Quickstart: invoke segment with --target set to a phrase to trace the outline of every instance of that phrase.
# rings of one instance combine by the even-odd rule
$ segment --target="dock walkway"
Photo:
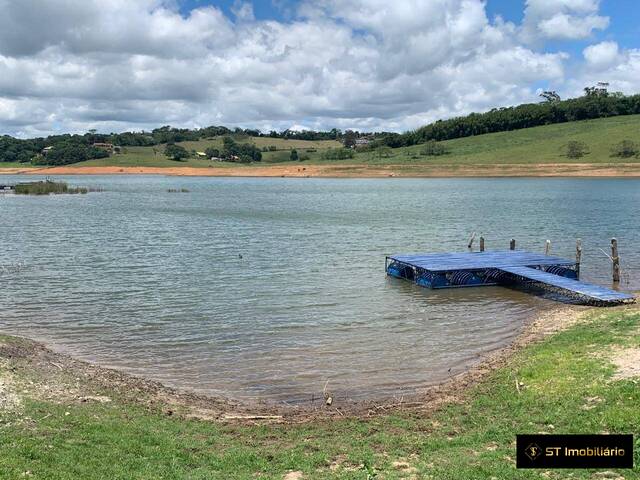
[[[585,304],[610,305],[634,302],[635,296],[578,280],[577,264],[573,261],[553,256],[523,251],[503,251],[456,253],[441,253],[394,255],[386,258],[386,270],[388,275],[413,281],[419,285],[430,288],[468,287],[486,285],[531,285],[551,291]]]

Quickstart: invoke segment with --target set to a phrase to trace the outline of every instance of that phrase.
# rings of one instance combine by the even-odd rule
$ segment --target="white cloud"
[[[291,22],[255,21],[251,3],[236,2],[232,19],[213,7],[198,8],[184,17],[166,0],[56,0],[0,0],[0,128],[3,132],[24,135],[93,128],[102,131],[149,128],[167,124],[191,127],[218,124],[281,129],[300,124],[316,129],[337,127],[384,130],[405,130],[439,118],[536,99],[534,85],[564,81],[564,53],[542,53],[522,43],[520,26],[498,19],[490,22],[482,0],[410,0],[399,2],[376,0],[310,0],[302,4]],[[597,15],[597,0],[570,0],[547,2],[528,0],[526,21],[547,22],[559,13],[582,19]],[[606,56],[596,48],[586,59]],[[552,3],[558,8],[541,8]],[[601,68],[613,68],[601,61]]]
[[[525,42],[532,43],[552,39],[570,40],[587,38],[592,35],[593,31],[606,29],[610,21],[608,17],[598,15],[600,0],[526,0],[525,14],[522,29],[522,36]]]
[[[640,49],[622,49],[614,42],[602,42],[586,48],[583,53],[585,62],[579,74],[569,82],[565,94],[573,96],[581,94],[585,86],[592,86],[599,82],[605,82],[609,84],[609,92],[621,92],[625,94],[637,94],[640,90]]]
[[[618,43],[611,41],[607,41],[592,45],[591,45],[584,49],[583,54],[589,68],[595,70],[602,70],[610,67],[619,62],[620,59]]]

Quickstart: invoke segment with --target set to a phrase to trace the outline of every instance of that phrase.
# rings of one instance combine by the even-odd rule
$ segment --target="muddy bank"
[[[354,164],[304,165],[257,165],[226,167],[215,166],[203,168],[195,167],[128,167],[108,166],[102,167],[68,166],[41,168],[0,168],[0,174],[74,175],[142,175],[197,176],[232,177],[300,177],[357,178],[405,177],[410,178],[485,177],[640,177],[640,163],[618,163],[614,164],[576,163],[574,164],[512,164],[490,165],[428,165],[424,164],[376,165]]]
[[[423,412],[430,411],[445,403],[462,401],[469,389],[494,370],[507,364],[512,355],[524,346],[581,322],[585,312],[593,308],[563,305],[541,313],[526,325],[520,335],[509,345],[486,356],[475,366],[463,373],[453,376],[442,384],[426,388],[410,396],[349,403],[334,398],[329,406],[324,398],[305,405],[273,405],[262,403],[241,403],[222,398],[196,394],[167,387],[159,383],[77,360],[68,355],[55,352],[40,343],[17,337],[0,337],[0,385],[0,403],[19,403],[20,391],[30,397],[62,403],[85,402],[108,402],[113,399],[139,404],[147,408],[169,415],[235,423],[241,422],[296,423],[322,418],[351,416],[361,418],[397,411]]]

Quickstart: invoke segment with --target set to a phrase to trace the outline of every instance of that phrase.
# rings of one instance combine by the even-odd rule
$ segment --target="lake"
[[[624,290],[640,289],[640,179],[336,179],[198,178],[147,176],[55,177],[74,185],[103,187],[103,192],[42,197],[0,195],[0,272],[2,307],[0,331],[36,338],[79,358],[199,392],[246,400],[305,402],[322,394],[325,383],[337,398],[359,399],[400,395],[446,379],[511,341],[533,314],[554,304],[551,300],[500,287],[431,291],[385,276],[384,262],[386,254],[435,251],[464,251],[471,232],[485,235],[488,249],[507,249],[512,236],[520,249],[543,251],[546,238],[552,240],[552,254],[574,258],[576,237],[584,240],[582,279],[610,286],[610,278],[609,243],[613,235],[619,240]],[[4,176],[3,182],[26,181],[25,177]],[[168,193],[168,189],[183,189],[189,193]]]

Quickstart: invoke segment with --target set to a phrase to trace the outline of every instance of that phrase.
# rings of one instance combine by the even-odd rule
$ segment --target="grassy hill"
[[[456,139],[442,142],[451,153],[436,157],[422,156],[418,153],[423,149],[423,145],[394,149],[388,157],[381,157],[374,152],[367,152],[356,155],[353,162],[382,164],[418,163],[449,165],[453,164],[466,165],[523,164],[558,163],[625,163],[640,162],[638,158],[621,159],[611,156],[611,148],[616,144],[626,139],[640,143],[640,115],[633,115],[544,126]],[[579,159],[570,159],[565,156],[563,150],[569,141],[585,142],[591,152]]]
[[[640,163],[640,158],[635,157],[622,159],[611,155],[612,147],[626,138],[640,144],[640,114],[535,127],[526,129],[461,138],[441,142],[447,149],[449,153],[439,156],[420,155],[425,145],[416,145],[408,147],[356,152],[353,159],[339,160],[324,160],[321,152],[331,148],[340,148],[341,144],[336,141],[320,141],[290,140],[277,138],[241,136],[234,139],[240,143],[251,143],[262,149],[275,148],[275,151],[264,151],[262,164],[292,164],[289,160],[290,151],[295,148],[304,160],[294,165],[361,165],[382,166],[386,165],[405,166],[415,165],[453,167],[476,166],[579,163],[599,164]],[[151,147],[126,147],[124,153],[105,158],[78,163],[72,166],[165,167],[238,167],[244,165],[235,163],[215,162],[195,156],[179,162],[168,159],[164,154],[164,144]],[[208,147],[222,148],[222,137],[213,137],[208,139],[178,143],[189,151],[203,151]],[[587,144],[590,153],[581,158],[573,159],[565,157],[564,148],[569,141],[578,141]]]

